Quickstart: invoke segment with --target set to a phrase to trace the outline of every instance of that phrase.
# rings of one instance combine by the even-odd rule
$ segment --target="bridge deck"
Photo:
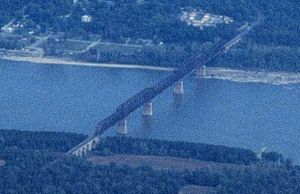
[[[130,98],[119,106],[113,113],[98,123],[96,128],[93,135],[101,135],[107,130],[115,125],[120,121],[124,119],[130,115],[134,111],[157,96],[169,87],[187,75],[200,66],[206,64],[210,61],[215,58],[223,52],[226,48],[230,47],[235,44],[243,37],[249,32],[250,28],[246,28],[241,32],[229,41],[227,42],[221,42],[213,47],[209,49],[202,52],[196,56],[188,60],[178,68],[175,69],[172,75],[160,81],[153,86],[144,89],[135,95]]]
[[[161,93],[166,89],[187,75],[200,66],[206,64],[216,57],[224,52],[240,41],[243,37],[247,35],[251,29],[259,23],[259,22],[253,24],[251,27],[245,28],[236,35],[230,40],[226,42],[220,42],[213,47],[201,52],[196,56],[188,60],[179,67],[174,70],[173,74],[166,78],[160,81],[151,87],[146,88],[141,91],[130,98],[120,105],[112,114],[105,118],[97,124],[96,128],[93,135],[83,142],[69,151],[68,153],[75,151],[89,142],[94,137],[99,136],[122,120],[129,116],[131,113],[151,100],[157,96]]]

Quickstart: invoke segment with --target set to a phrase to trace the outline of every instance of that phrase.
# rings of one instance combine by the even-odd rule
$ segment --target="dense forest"
[[[106,38],[113,39],[117,39],[123,37],[132,37],[153,39],[159,41],[170,42],[203,41],[218,36],[223,36],[230,35],[230,31],[225,31],[221,28],[211,29],[204,31],[199,30],[195,27],[184,25],[178,18],[180,14],[180,8],[190,7],[191,8],[201,8],[206,11],[221,15],[226,15],[238,22],[242,22],[246,21],[251,22],[257,19],[258,10],[265,16],[264,24],[256,29],[251,39],[260,44],[282,45],[298,46],[300,41],[297,25],[299,20],[300,5],[299,1],[291,0],[281,1],[275,0],[267,2],[256,0],[226,0],[225,2],[204,0],[200,1],[191,0],[187,1],[179,1],[161,0],[155,1],[151,0],[135,1],[137,0],[91,1],[79,1],[75,4],[69,0],[51,0],[47,1],[35,0],[13,0],[9,1],[1,0],[0,8],[2,15],[0,18],[0,24],[3,25],[8,22],[13,18],[20,19],[24,16],[28,17],[30,22],[36,24],[40,25],[43,30],[52,29],[58,31],[63,31],[82,34],[85,32],[99,34]],[[88,14],[94,17],[94,22],[86,24],[82,23],[80,19],[83,14]],[[66,18],[61,17],[73,13]]]
[[[40,32],[52,31],[65,33],[65,36],[70,38],[79,37],[85,39],[89,39],[91,35],[96,34],[101,36],[103,41],[122,42],[125,38],[138,39],[148,39],[157,44],[163,42],[166,48],[166,52],[149,53],[145,52],[142,57],[132,58],[126,60],[113,53],[104,53],[100,62],[139,63],[157,65],[177,65],[193,54],[197,53],[204,43],[213,42],[219,38],[225,39],[233,35],[237,27],[247,22],[251,23],[256,20],[259,13],[263,15],[264,19],[263,23],[255,28],[239,49],[212,65],[216,66],[252,69],[259,69],[289,71],[300,71],[299,59],[300,55],[298,47],[300,43],[299,28],[298,29],[300,6],[299,1],[293,0],[280,1],[276,0],[269,1],[251,0],[237,0],[215,1],[204,0],[200,1],[191,0],[185,1],[155,0],[139,0],[90,1],[78,0],[76,4],[70,0],[51,0],[47,1],[35,0],[13,0],[9,1],[1,0],[0,5],[1,16],[0,25],[5,25],[14,18],[19,21],[25,21],[25,27],[32,30],[38,26]],[[203,29],[187,24],[179,19],[183,10],[192,10],[201,9],[206,12],[231,17],[234,22],[229,25],[225,24],[219,24],[215,27],[207,27]],[[92,21],[84,24],[81,20],[82,15],[88,15],[92,17]]]
[[[296,72],[300,72],[300,52],[299,48],[284,46],[273,47],[271,46],[261,46],[254,45],[247,48],[239,48],[232,51],[215,60],[209,64],[210,66],[223,67],[236,68],[248,70],[258,70],[256,69],[262,70],[281,71]]]
[[[0,166],[0,193],[3,194],[77,194],[114,193],[127,194],[131,193],[172,194],[177,193],[184,185],[194,185],[212,187],[217,193],[224,194],[230,194],[234,193],[247,194],[257,193],[276,194],[278,193],[293,194],[300,192],[300,168],[288,162],[280,165],[273,163],[263,163],[257,160],[256,164],[244,165],[246,167],[233,170],[229,170],[225,168],[217,172],[207,169],[192,171],[184,171],[180,172],[155,170],[146,166],[134,167],[125,166],[121,167],[114,164],[106,165],[95,165],[88,162],[83,158],[62,157],[61,153],[66,149],[66,142],[70,142],[70,146],[76,144],[86,136],[78,134],[59,133],[47,132],[39,132],[0,130],[1,143],[0,156],[0,161],[5,161],[5,165]],[[104,148],[110,155],[114,151],[118,150],[117,147],[124,146],[121,141],[130,143],[127,145],[133,146],[130,154],[155,154],[162,155],[162,152],[171,153],[170,150],[184,150],[193,157],[192,152],[204,146],[204,144],[188,144],[181,142],[171,142],[155,140],[136,139],[121,137],[102,139]],[[230,150],[234,151],[235,148],[229,148],[217,146],[206,145],[208,153],[210,149]],[[265,157],[269,159],[280,155],[273,153],[267,153]],[[249,151],[236,148],[236,152],[249,154]],[[156,154],[153,148],[160,148]],[[177,157],[189,157],[181,154]],[[24,143],[17,143],[23,139]],[[125,148],[130,151],[130,147]],[[99,146],[98,151],[102,149]]]
[[[45,150],[49,150],[59,152],[65,152],[67,151],[88,137],[85,135],[72,133],[74,134],[59,132],[48,132],[30,131],[8,130],[0,130],[0,147],[3,148],[16,147],[20,149],[24,149]]]

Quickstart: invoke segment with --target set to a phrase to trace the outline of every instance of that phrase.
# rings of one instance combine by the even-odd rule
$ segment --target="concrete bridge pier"
[[[97,51],[96,62],[98,62],[100,61],[100,52],[97,48],[96,53]]]
[[[153,114],[153,103],[150,101],[148,102],[144,105],[142,115],[145,116],[152,116]]]
[[[207,69],[206,65],[201,66],[198,70],[198,74],[197,72],[198,76],[203,77],[207,75]]]
[[[175,85],[175,87],[173,91],[174,94],[177,95],[183,95],[184,93],[184,89],[183,80],[179,80]]]
[[[119,121],[119,123],[117,123],[117,134],[122,135],[127,135],[128,133],[127,123],[127,119],[122,119],[124,120]]]

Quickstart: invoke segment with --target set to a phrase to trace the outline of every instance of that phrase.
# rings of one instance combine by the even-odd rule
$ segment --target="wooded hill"
[[[300,169],[289,162],[279,164],[259,161],[253,161],[251,165],[245,165],[245,168],[240,168],[236,170],[221,170],[216,172],[206,169],[191,172],[187,171],[181,172],[154,170],[145,166],[134,168],[126,166],[121,167],[113,164],[107,165],[94,165],[88,162],[84,159],[76,158],[62,157],[61,152],[66,149],[66,142],[71,142],[68,146],[73,146],[86,136],[75,134],[45,132],[27,132],[4,130],[0,130],[1,147],[0,152],[0,160],[6,163],[0,169],[0,194],[51,194],[55,193],[62,194],[71,194],[118,193],[122,194],[135,193],[151,193],[172,194],[177,193],[184,185],[195,185],[212,187],[217,193],[224,194],[241,193],[245,194],[260,193],[270,193],[274,194],[285,193],[290,194],[299,193],[300,189]],[[241,154],[241,157],[252,153],[248,150],[201,144],[192,144],[181,142],[171,142],[155,140],[148,140],[119,137],[103,139],[102,145],[105,146],[105,152],[111,155],[122,150],[120,146],[128,146],[122,151],[129,153],[148,154],[165,155],[176,155],[177,148],[179,151],[178,157],[192,158],[197,156],[191,153],[199,153],[204,147],[209,154],[224,152],[222,158],[226,158],[224,150],[231,150],[231,156],[234,151]],[[25,139],[23,143],[18,143],[17,140]],[[220,159],[220,155],[216,154],[216,159]],[[98,151],[102,151],[99,146]],[[155,152],[157,148],[161,149]]]

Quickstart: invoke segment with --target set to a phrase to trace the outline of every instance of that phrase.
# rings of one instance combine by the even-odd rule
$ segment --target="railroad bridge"
[[[100,142],[100,136],[106,131],[114,126],[118,127],[117,128],[117,132],[122,135],[126,135],[128,130],[127,125],[127,117],[133,112],[139,108],[143,106],[143,110],[142,114],[145,116],[152,116],[153,113],[152,108],[152,100],[161,93],[168,88],[175,85],[173,92],[177,95],[181,95],[184,93],[183,82],[183,78],[192,72],[199,69],[204,75],[206,71],[205,65],[209,62],[216,58],[220,55],[227,52],[235,45],[245,36],[247,35],[253,26],[257,25],[257,23],[251,26],[245,27],[241,30],[237,31],[237,34],[231,40],[227,41],[221,41],[212,47],[200,52],[198,55],[189,59],[177,68],[174,71],[170,76],[160,81],[151,87],[146,88],[141,91],[127,100],[116,108],[116,109],[112,114],[108,116],[98,123],[95,129],[93,134],[88,138],[67,152],[67,155],[84,156],[91,152]]]

